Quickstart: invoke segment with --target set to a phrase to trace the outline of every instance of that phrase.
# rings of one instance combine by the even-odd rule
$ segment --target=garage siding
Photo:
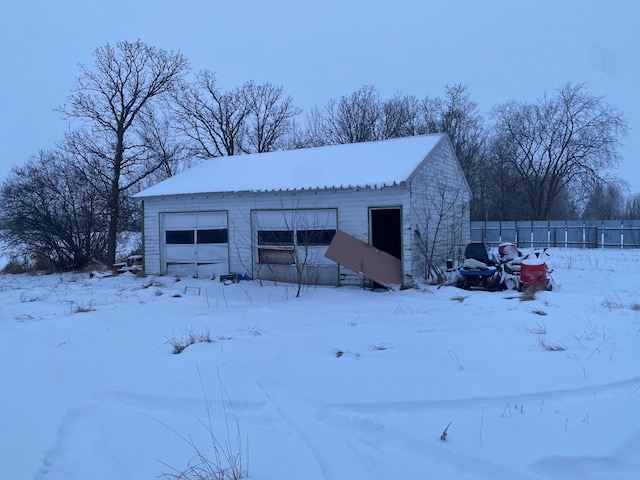
[[[144,200],[145,271],[150,274],[166,273],[162,267],[163,258],[159,247],[163,236],[162,216],[171,213],[193,213],[219,211],[227,211],[228,241],[228,272],[246,273],[255,278],[257,270],[254,235],[252,231],[252,212],[256,211],[309,210],[332,210],[336,212],[336,228],[368,243],[370,239],[369,222],[369,207],[385,207],[402,208],[404,220],[409,220],[410,203],[407,189],[399,186],[379,189],[323,190],[315,191],[277,192],[189,195],[161,197],[151,197]],[[340,285],[362,286],[369,283],[367,279],[345,267],[338,266],[338,281]],[[411,246],[404,244],[404,270],[411,273]]]
[[[411,227],[411,231],[407,231],[414,245],[412,252],[413,277],[420,278],[425,275],[429,267],[424,253],[418,245],[415,232],[418,231],[436,265],[445,265],[448,258],[457,259],[470,239],[470,190],[457,160],[447,141],[442,141],[430,154],[427,160],[413,175],[409,183],[411,192],[411,214],[408,223]]]

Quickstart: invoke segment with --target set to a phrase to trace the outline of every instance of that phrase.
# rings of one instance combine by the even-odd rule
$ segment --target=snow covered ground
[[[393,292],[374,292],[356,289],[309,288],[297,299],[293,285],[225,284],[212,280],[124,276],[91,279],[87,274],[0,276],[0,479],[146,480],[185,469],[195,455],[194,446],[215,462],[210,427],[223,453],[228,447],[251,479],[511,479],[640,479],[640,250],[550,250],[554,290],[538,293],[533,301],[521,301],[515,291],[493,293],[430,287]],[[174,355],[172,344],[187,343],[190,337],[200,341]],[[446,440],[440,438],[448,424]]]

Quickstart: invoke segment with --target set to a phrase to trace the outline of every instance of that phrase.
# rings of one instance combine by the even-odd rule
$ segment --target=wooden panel
[[[338,230],[324,256],[340,264],[345,266],[390,289],[398,288],[402,282],[402,261],[350,235]]]

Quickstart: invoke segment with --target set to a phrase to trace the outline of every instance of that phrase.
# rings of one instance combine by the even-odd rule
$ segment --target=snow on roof
[[[406,181],[445,135],[433,134],[378,141],[244,155],[219,157],[204,161],[194,167],[157,184],[135,195],[139,198],[159,196],[221,192],[268,191],[286,190],[389,186]]]

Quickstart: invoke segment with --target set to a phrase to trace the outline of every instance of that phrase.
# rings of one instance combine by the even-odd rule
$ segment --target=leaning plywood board
[[[402,265],[401,260],[366,243],[350,235],[338,230],[334,236],[325,254],[327,258],[347,267],[388,288],[393,289],[399,287],[402,282]]]

